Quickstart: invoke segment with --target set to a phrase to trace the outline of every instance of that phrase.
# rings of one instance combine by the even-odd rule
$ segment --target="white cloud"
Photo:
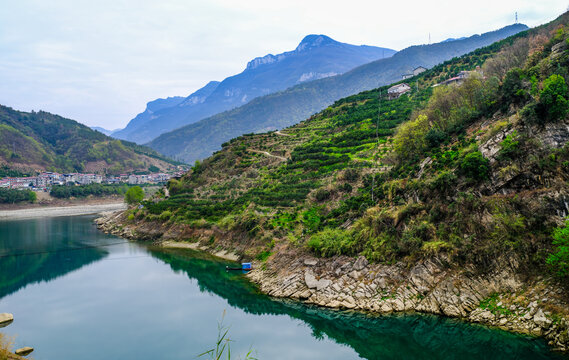
[[[514,12],[518,11],[521,22],[534,26],[551,20],[565,10],[567,3],[560,1],[497,1],[483,0],[476,2],[439,0],[403,2],[304,0],[290,0],[281,2],[216,0],[164,0],[160,1],[114,0],[89,1],[81,0],[21,0],[2,4],[0,18],[0,103],[22,110],[46,110],[92,125],[114,128],[122,126],[144,108],[146,102],[159,97],[187,95],[212,80],[219,80],[242,71],[250,59],[270,53],[278,53],[293,49],[304,36],[311,33],[325,34],[342,42],[383,46],[399,49],[415,44],[427,42],[429,32],[433,42],[493,30],[513,22]]]

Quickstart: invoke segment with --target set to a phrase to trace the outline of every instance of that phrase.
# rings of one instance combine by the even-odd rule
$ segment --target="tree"
[[[553,74],[544,81],[543,89],[540,94],[540,104],[543,115],[545,115],[547,120],[554,121],[563,117],[567,114],[569,106],[569,102],[567,99],[569,94],[569,90],[564,78],[562,76]]]
[[[400,162],[411,160],[420,157],[426,149],[427,145],[425,137],[429,129],[429,122],[427,116],[420,114],[415,120],[409,121],[400,125],[394,138],[393,148],[397,157]]]
[[[484,157],[481,152],[476,151],[466,155],[462,160],[459,166],[460,172],[463,175],[473,180],[483,180],[488,178],[489,168],[489,160]]]
[[[546,261],[551,267],[557,276],[564,278],[565,277],[569,277],[569,220],[567,220],[564,227],[556,228],[553,234],[553,245],[556,246],[555,252],[550,255],[549,256]]]
[[[143,200],[144,196],[144,192],[142,188],[138,186],[134,186],[127,191],[125,195],[125,202],[127,202],[127,204],[131,205],[139,203]]]

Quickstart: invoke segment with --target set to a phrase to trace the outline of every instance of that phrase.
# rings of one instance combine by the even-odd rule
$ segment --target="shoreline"
[[[123,202],[115,202],[109,203],[76,205],[41,207],[37,207],[21,209],[4,210],[0,210],[0,221],[9,220],[15,220],[36,218],[49,217],[72,216],[98,214],[105,212],[112,212],[126,209],[126,204]]]
[[[345,256],[323,259],[289,248],[279,250],[264,262],[253,261],[255,269],[248,274],[247,278],[258,285],[261,292],[275,298],[284,298],[328,308],[355,310],[377,314],[416,312],[462,319],[467,322],[481,324],[515,333],[544,338],[552,350],[566,353],[569,349],[569,317],[565,312],[567,305],[561,290],[554,284],[541,277],[529,279],[520,274],[515,259],[501,263],[488,273],[478,274],[471,268],[445,267],[445,259],[436,258],[420,260],[411,268],[402,263],[390,264],[369,263],[364,257],[353,258]],[[137,223],[125,222],[120,212],[100,217],[95,221],[100,230],[132,241],[148,241],[166,248],[191,248],[215,255],[224,249],[243,256],[243,252],[229,245],[224,239],[232,236],[215,229],[191,229],[181,226],[166,226],[142,222]],[[211,236],[215,236],[220,240],[216,245],[206,244]],[[189,238],[199,240],[191,243],[180,241]]]

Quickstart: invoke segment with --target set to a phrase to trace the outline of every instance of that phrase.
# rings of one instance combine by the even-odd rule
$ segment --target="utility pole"
[[[518,24],[518,14],[519,13],[515,12],[515,24]]]
[[[379,138],[378,131],[380,118],[381,110],[381,90],[379,90],[378,105],[378,113],[376,127],[376,141],[377,151],[379,151]],[[375,159],[372,159],[372,165],[373,163],[372,172],[372,181],[371,198],[373,204],[374,202],[374,190],[375,174],[373,170],[374,170],[375,164]],[[377,152],[376,155],[377,157]]]

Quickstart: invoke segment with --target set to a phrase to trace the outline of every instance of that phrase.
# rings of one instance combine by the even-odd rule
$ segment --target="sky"
[[[39,110],[49,111],[91,126],[99,126],[109,129],[121,128],[144,109],[148,101],[169,96],[187,96],[210,81],[223,79],[243,71],[248,61],[256,57],[293,50],[306,34],[324,34],[345,43],[381,46],[399,50],[412,45],[427,43],[430,35],[432,42],[491,31],[513,23],[516,10],[520,22],[532,27],[552,20],[568,9],[569,1],[541,0],[418,1],[306,0],[271,1],[263,0],[157,0],[153,1],[141,0],[0,0],[0,104],[24,111]]]

